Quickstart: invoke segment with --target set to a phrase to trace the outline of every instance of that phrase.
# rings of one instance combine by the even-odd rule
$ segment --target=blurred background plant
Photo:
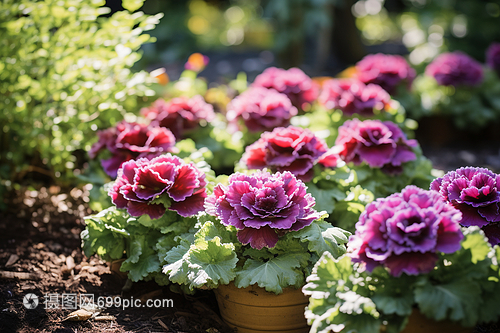
[[[124,0],[124,10],[105,17],[109,11],[101,0],[83,1],[59,1],[5,0],[0,5],[0,95],[0,122],[2,126],[0,152],[2,163],[0,179],[4,187],[30,179],[42,180],[47,177],[51,182],[69,183],[75,182],[98,128],[107,127],[124,118],[128,117],[155,92],[146,86],[156,80],[144,71],[132,71],[131,67],[142,57],[138,51],[142,44],[155,40],[143,32],[154,28],[163,14],[150,16],[136,10],[141,7],[143,0]]]

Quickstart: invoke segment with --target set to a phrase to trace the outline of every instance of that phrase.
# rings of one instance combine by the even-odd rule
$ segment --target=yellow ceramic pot
[[[222,317],[225,322],[232,327],[237,328],[237,333],[270,333],[274,332],[301,333],[309,332],[309,327],[304,315],[305,308],[308,304],[309,300],[300,289],[286,288],[282,294],[277,295],[255,285],[245,288],[238,288],[232,283],[232,284],[220,286],[214,290]]]
[[[401,333],[446,333],[450,332],[457,333],[472,333],[475,328],[465,328],[454,322],[447,320],[439,321],[435,321],[426,317],[418,310],[414,310],[410,316],[408,324],[405,328]]]

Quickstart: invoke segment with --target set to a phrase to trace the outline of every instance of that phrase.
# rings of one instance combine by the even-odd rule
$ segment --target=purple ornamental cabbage
[[[357,114],[368,117],[374,115],[374,110],[382,111],[388,107],[391,101],[390,95],[378,85],[374,84],[370,84],[366,85],[362,82],[356,79],[330,79],[323,83],[322,91],[318,99],[319,103],[328,109],[340,109],[345,115],[350,116]]]
[[[369,203],[356,224],[356,233],[349,239],[352,261],[364,263],[367,270],[371,271],[378,266],[383,266],[389,269],[390,275],[399,276],[403,273],[410,275],[416,275],[432,271],[438,259],[437,252],[452,253],[460,249],[463,236],[460,225],[461,212],[448,203],[436,192],[421,189],[410,184],[400,192],[391,195],[385,198],[380,198],[373,202]]]
[[[299,68],[291,68],[287,70],[275,67],[269,67],[256,77],[251,86],[254,87],[263,87],[269,89],[274,89],[281,93],[286,94],[290,99],[293,105],[298,108],[303,110],[317,98],[319,87],[314,81]]]
[[[434,77],[439,85],[448,86],[458,86],[462,85],[469,86],[476,86],[483,82],[483,69],[481,64],[468,55],[459,51],[444,53],[435,58],[425,69],[425,74]]]
[[[206,196],[205,187],[207,183],[203,172],[196,168],[192,162],[188,164],[178,157],[170,154],[166,154],[150,159],[142,158],[125,162],[118,171],[118,176],[109,193],[113,203],[117,208],[126,209],[131,216],[140,216],[146,214],[153,219],[159,218],[165,213],[166,209],[172,210],[185,217],[192,216],[203,210]],[[168,207],[162,204],[166,202]]]
[[[416,71],[409,65],[405,58],[399,55],[394,55],[378,53],[379,54],[369,54],[362,59],[355,65],[356,73],[356,78],[366,84],[373,83],[379,85],[386,91],[391,94],[395,93],[397,86],[403,83],[410,87],[416,75]]]
[[[416,159],[416,155],[411,148],[419,145],[416,140],[408,140],[403,132],[395,123],[388,121],[383,122],[379,120],[369,120],[361,121],[357,118],[345,121],[339,128],[335,146],[340,157],[347,163],[352,162],[357,165],[364,162],[373,168],[381,168],[385,172],[394,174],[402,172],[402,163],[408,162]]]
[[[312,131],[298,127],[290,126],[285,128],[281,127],[276,128],[271,132],[264,132],[259,139],[251,145],[247,146],[241,160],[246,165],[248,169],[261,169],[268,168],[274,172],[289,171],[302,181],[307,182],[311,180],[314,174],[313,167],[318,163],[328,167],[335,167],[337,164],[338,156],[331,154],[325,142],[321,139],[315,136]]]
[[[99,140],[91,148],[89,152],[89,157],[96,158],[101,151],[108,150],[111,154],[110,159],[102,159],[101,164],[104,170],[110,177],[117,178],[117,172],[123,163],[131,159],[143,158],[144,157],[151,158],[167,152],[175,152],[175,138],[171,131],[165,128],[155,126],[136,123],[129,123],[122,121],[114,127],[98,131]]]
[[[238,120],[242,120],[250,132],[258,132],[267,130],[271,130],[276,127],[286,126],[290,123],[290,119],[297,114],[297,108],[293,106],[288,96],[273,89],[268,89],[261,87],[251,87],[240,95],[235,98],[228,104],[226,116],[229,122],[237,126]]]
[[[463,167],[454,171],[450,171],[442,177],[434,180],[430,185],[430,189],[439,192],[443,197],[447,201],[462,212],[463,217],[460,223],[464,226],[477,226],[482,228],[492,245],[499,244],[500,242],[500,176],[485,168],[467,167]]]
[[[258,171],[250,175],[235,173],[229,177],[227,186],[220,184],[215,187],[213,194],[206,199],[205,209],[208,214],[218,217],[225,226],[232,225],[237,229],[237,238],[243,244],[250,244],[251,248],[260,249],[266,247],[271,248],[275,246],[280,237],[288,232],[299,230],[307,226],[320,217],[320,213],[313,209],[315,202],[314,198],[306,191],[306,185],[289,172],[271,174],[265,171]]]
[[[492,43],[488,48],[486,54],[486,61],[487,65],[497,72],[498,75],[500,75],[500,43]]]

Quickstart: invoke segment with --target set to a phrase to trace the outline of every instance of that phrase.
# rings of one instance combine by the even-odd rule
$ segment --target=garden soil
[[[128,286],[123,278],[111,272],[107,264],[95,256],[88,258],[82,253],[80,233],[84,228],[83,217],[92,213],[88,206],[88,192],[85,187],[66,189],[46,184],[37,188],[21,188],[7,198],[7,210],[0,213],[0,332],[58,332],[100,333],[145,332],[183,332],[228,333],[232,330],[221,320],[215,298],[211,291],[200,291],[193,295],[184,295],[172,292],[168,287],[162,287],[152,282],[140,282]],[[488,167],[500,173],[500,145],[488,148],[467,150],[456,148],[431,147],[424,149],[424,154],[431,159],[436,167],[446,171],[469,165]],[[124,308],[115,306],[104,308],[88,319],[88,312],[79,316],[80,321],[73,321],[78,316],[70,316],[73,311],[71,303],[53,302],[53,295],[68,296],[85,294],[93,295],[95,300],[99,297],[120,297],[124,299],[141,299],[144,303],[148,300],[167,300],[167,306],[155,307]],[[36,295],[40,304],[32,310],[24,306],[23,300],[28,293]],[[500,332],[496,324],[486,327],[476,327],[475,333],[487,333]]]

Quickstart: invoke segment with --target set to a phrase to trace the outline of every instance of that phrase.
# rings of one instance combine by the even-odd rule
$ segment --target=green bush
[[[153,41],[151,37],[143,32],[154,28],[163,14],[149,16],[137,10],[142,6],[144,0],[123,0],[124,10],[105,17],[111,11],[104,6],[105,0],[3,0],[0,4],[0,96],[0,122],[1,126],[0,159],[2,163],[0,170],[0,186],[22,181],[26,174],[34,171],[48,175],[61,184],[74,180],[75,171],[86,159],[86,153],[95,139],[97,129],[109,127],[124,118],[133,119],[133,115],[155,92],[147,86],[155,80],[146,71],[133,72],[132,67],[142,56],[137,52],[142,44]]]

